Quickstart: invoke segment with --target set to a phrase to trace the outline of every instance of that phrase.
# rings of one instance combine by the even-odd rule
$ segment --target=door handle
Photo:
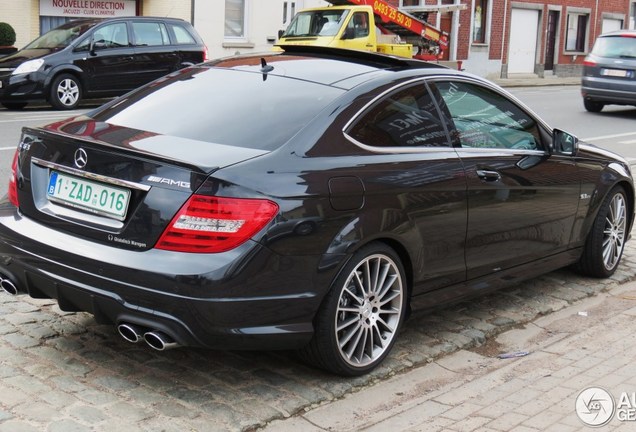
[[[477,175],[481,180],[491,182],[499,181],[501,179],[501,175],[496,171],[486,170],[477,169]]]

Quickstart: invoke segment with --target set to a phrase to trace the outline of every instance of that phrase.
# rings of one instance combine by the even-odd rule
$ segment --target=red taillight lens
[[[594,60],[585,59],[583,63],[585,67],[586,66],[592,66],[592,67],[597,65],[597,62],[593,61]]]
[[[8,192],[8,197],[11,203],[17,207],[19,207],[18,193],[17,182],[17,171],[18,153],[17,149],[13,158],[11,175],[9,183]]]
[[[241,245],[259,231],[278,214],[278,205],[268,200],[216,197],[193,195],[184,205],[173,219],[158,241],[155,247],[159,249],[184,252],[215,253],[227,251]]]
[[[207,46],[204,46],[204,49],[203,62],[207,62],[209,59],[209,54]]]

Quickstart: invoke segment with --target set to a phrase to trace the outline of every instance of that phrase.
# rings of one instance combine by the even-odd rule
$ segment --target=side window
[[[370,146],[383,147],[448,147],[449,144],[445,130],[438,116],[436,106],[424,84],[420,83],[391,93],[375,104],[360,117],[346,132],[350,136],[359,142]]]
[[[167,30],[164,24],[155,22],[133,22],[132,24],[135,41],[135,46],[152,46],[169,45],[169,40]]]
[[[444,101],[456,130],[452,135],[458,139],[461,147],[470,148],[498,148],[532,150],[542,149],[539,128],[534,119],[505,97],[486,88],[462,82],[436,82],[436,86]]]
[[[176,38],[176,43],[180,45],[190,44],[194,44],[196,43],[194,39],[188,31],[184,27],[174,24],[170,24]]]
[[[128,36],[126,23],[114,23],[96,29],[93,35],[93,41],[95,49],[104,49],[124,47],[129,46]]]
[[[345,30],[345,34],[348,39],[366,37],[369,35],[369,29],[368,14],[365,12],[356,12],[352,17],[347,25],[347,27]]]

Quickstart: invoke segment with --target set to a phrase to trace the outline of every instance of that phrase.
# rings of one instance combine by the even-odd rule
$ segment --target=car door
[[[396,236],[407,248],[412,259],[415,295],[428,291],[465,281],[464,247],[467,215],[466,200],[466,185],[463,166],[455,150],[451,147],[445,127],[441,120],[437,106],[422,79],[388,92],[370,105],[350,126],[345,128],[346,137],[366,151],[355,157],[356,174],[364,190],[364,210],[361,214],[361,224],[369,235]],[[336,171],[334,178],[342,176]]]
[[[168,31],[165,24],[159,21],[137,21],[133,20],[131,23],[135,50],[135,58],[138,69],[138,76],[137,74],[138,85],[144,84],[179,69],[180,61],[177,48],[171,45]]]
[[[508,97],[492,88],[467,80],[441,80],[435,82],[435,87],[445,103],[444,112],[449,116],[454,127],[452,135],[465,168],[468,191],[468,220],[466,244],[467,277],[471,279],[529,262],[566,250],[570,241],[580,196],[580,185],[575,161],[567,155],[549,153],[550,130],[526,110]]]
[[[84,82],[85,90],[93,94],[100,93],[105,95],[120,94],[135,87],[137,67],[134,63],[134,50],[130,43],[126,22],[116,22],[102,25],[95,28],[88,37],[81,42],[73,51],[78,55],[74,63],[84,71]]]

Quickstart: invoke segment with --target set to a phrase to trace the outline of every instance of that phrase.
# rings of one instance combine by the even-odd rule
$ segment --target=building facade
[[[393,5],[419,17],[450,34],[450,43],[443,59],[461,60],[464,69],[481,76],[492,78],[521,74],[575,76],[580,73],[584,58],[598,35],[609,30],[635,27],[636,0],[384,0]],[[208,46],[210,57],[220,57],[240,53],[270,51],[276,41],[279,30],[283,30],[297,11],[309,7],[329,5],[324,0],[35,0],[3,0],[1,21],[9,22],[17,32],[16,46],[20,48],[44,32],[70,19],[91,16],[105,17],[123,15],[168,16],[180,18],[192,22]]]
[[[565,76],[579,76],[584,59],[599,34],[609,31],[635,27],[634,18],[636,14],[636,0],[535,0],[388,0],[394,5],[415,14],[423,14],[428,22],[450,33],[449,59],[462,61],[463,68],[478,75],[491,78],[506,77],[516,74],[535,74],[541,77],[550,75]],[[434,12],[434,8],[450,4],[464,4],[466,9],[450,12]]]

